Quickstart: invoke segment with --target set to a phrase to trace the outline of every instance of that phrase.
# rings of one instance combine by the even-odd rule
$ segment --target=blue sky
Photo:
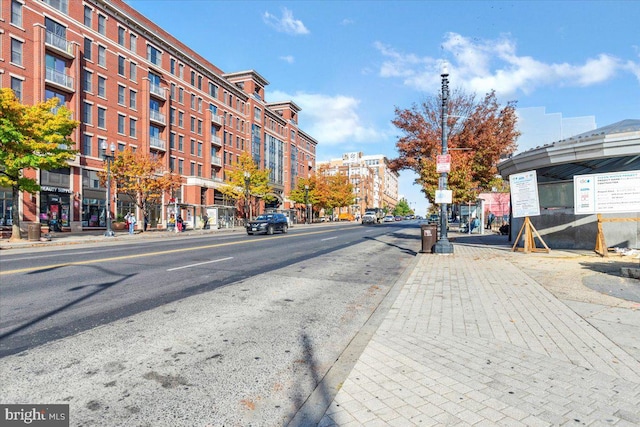
[[[566,118],[592,116],[598,127],[640,115],[640,1],[519,1],[515,2],[379,1],[218,1],[128,0],[130,5],[226,72],[254,69],[270,82],[266,95],[267,102],[293,100],[301,109],[299,126],[318,141],[317,160],[328,160],[350,151],[396,156],[395,144],[400,132],[391,125],[395,107],[407,108],[440,91],[441,62],[448,61],[450,86],[474,93],[480,98],[494,88],[501,102],[516,100],[518,108],[543,107],[546,113],[554,113]],[[400,191],[420,214],[425,212],[428,202],[413,183],[414,174],[403,172]]]

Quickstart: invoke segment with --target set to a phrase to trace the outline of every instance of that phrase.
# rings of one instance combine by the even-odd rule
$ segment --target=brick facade
[[[47,173],[36,171],[27,172],[38,179],[43,189],[39,195],[22,194],[23,221],[46,222],[55,214],[65,228],[74,230],[105,226],[106,191],[97,180],[97,172],[105,168],[100,145],[114,143],[118,151],[127,147],[157,154],[167,168],[183,175],[183,186],[177,197],[187,211],[183,215],[200,216],[205,210],[234,204],[223,198],[218,189],[242,152],[250,152],[261,168],[272,168],[272,185],[279,201],[271,207],[281,209],[293,207],[286,197],[301,177],[307,177],[315,171],[317,141],[298,127],[299,107],[292,101],[268,103],[265,99],[265,87],[270,83],[254,70],[225,73],[120,0],[0,0],[0,86],[14,88],[24,104],[31,104],[57,96],[81,123],[72,137],[81,153],[68,169]],[[164,226],[167,220],[170,195],[166,195],[162,203],[152,210],[152,225]],[[115,195],[114,215],[133,208],[132,203]]]

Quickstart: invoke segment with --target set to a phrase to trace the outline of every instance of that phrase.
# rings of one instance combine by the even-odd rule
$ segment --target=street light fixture
[[[306,223],[310,223],[309,218],[309,203],[308,199],[309,189],[309,185],[306,185],[304,186],[305,190],[305,221]]]
[[[107,144],[106,140],[103,140],[100,147],[103,153],[103,158],[107,163],[107,177],[106,200],[106,230],[104,234],[105,237],[113,237],[116,235],[112,229],[111,208],[111,163],[113,162],[115,150],[116,148],[113,142],[109,145],[110,153],[107,150]]]
[[[246,222],[244,223],[249,223],[249,208],[250,186],[250,179],[251,175],[249,171],[244,171],[243,176],[244,174],[245,192],[245,216]]]
[[[441,112],[442,118],[442,138],[441,142],[442,148],[442,155],[448,154],[447,139],[447,112],[449,92],[449,88],[447,64],[444,62],[441,75],[442,81],[442,108]],[[439,254],[453,254],[453,244],[448,240],[447,231],[447,203],[441,203],[440,208],[440,229],[439,238],[434,247],[434,253]],[[442,172],[439,181],[439,190],[446,190],[448,185],[448,172]]]

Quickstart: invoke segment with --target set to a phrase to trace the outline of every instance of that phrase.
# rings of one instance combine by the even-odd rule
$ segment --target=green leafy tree
[[[268,202],[276,199],[272,194],[273,188],[269,183],[270,169],[260,170],[256,164],[248,153],[242,153],[235,164],[235,168],[227,174],[227,182],[218,190],[229,197],[236,200],[239,205],[238,208],[244,210],[244,201],[248,205],[250,211],[256,212],[260,199]],[[248,188],[245,181],[245,173],[248,174]],[[249,217],[251,217],[250,212],[246,212]]]
[[[125,150],[116,154],[111,166],[111,177],[117,188],[119,193],[128,195],[136,204],[145,218],[148,214],[149,205],[159,203],[164,193],[174,190],[180,187],[182,180],[178,174],[164,171],[164,165],[160,159],[148,153],[140,151],[133,152],[128,146]],[[107,172],[106,168],[98,174],[103,186],[107,180]]]
[[[413,212],[408,203],[406,199],[402,198],[404,199],[399,200],[399,201],[394,210],[393,213],[394,216],[403,216],[403,217],[408,215],[413,214]]]
[[[25,177],[24,170],[49,170],[67,167],[69,162],[77,155],[77,151],[73,149],[74,143],[69,137],[80,122],[71,119],[71,112],[63,106],[58,107],[59,100],[55,98],[35,105],[25,105],[20,103],[11,89],[4,88],[0,90],[0,187],[10,187],[12,191],[12,216],[13,220],[11,240],[21,240],[20,225],[21,220],[19,196],[21,191],[33,194],[41,190],[35,178]]]
[[[490,189],[497,171],[496,166],[501,157],[514,153],[519,133],[516,128],[515,102],[509,102],[504,106],[500,106],[493,91],[487,94],[481,101],[477,102],[474,97],[455,90],[448,100],[448,113],[446,122],[448,147],[451,158],[451,171],[448,176],[449,187],[453,192],[453,198],[456,203],[474,200],[481,191]],[[400,156],[390,163],[393,170],[411,169],[419,175],[417,181],[431,203],[435,203],[435,192],[438,187],[439,174],[436,170],[436,158],[441,152],[442,124],[442,95],[429,98],[421,104],[405,110],[396,108],[396,117],[392,123],[405,134],[395,143]]]

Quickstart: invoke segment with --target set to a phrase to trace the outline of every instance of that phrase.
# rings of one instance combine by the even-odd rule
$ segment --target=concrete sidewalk
[[[593,255],[553,251],[549,254],[512,253],[505,239],[494,236],[459,236],[454,239],[455,255],[421,254],[411,275],[400,291],[391,309],[367,346],[320,422],[320,426],[506,425],[511,426],[588,425],[640,425],[640,303],[607,296],[602,306],[594,291],[583,286],[580,278],[590,276],[593,271],[583,274],[585,257],[597,262]],[[590,300],[589,308],[595,312],[614,308],[617,319],[599,329],[569,307],[577,301]],[[544,277],[536,280],[524,271],[539,271],[556,268],[567,288],[576,294],[561,300],[547,289]]]

